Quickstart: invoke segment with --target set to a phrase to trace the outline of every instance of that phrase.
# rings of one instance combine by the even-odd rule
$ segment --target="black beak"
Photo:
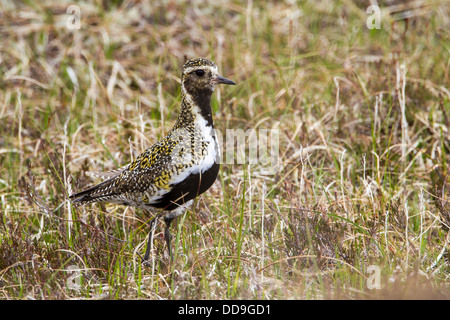
[[[236,83],[231,80],[228,79],[221,76],[217,76],[214,80],[215,83],[217,84],[221,84],[236,85]]]

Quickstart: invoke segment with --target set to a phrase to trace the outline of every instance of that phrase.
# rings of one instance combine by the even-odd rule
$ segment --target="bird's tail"
[[[111,186],[115,177],[110,179],[109,179],[91,187],[83,191],[76,193],[69,196],[75,206],[78,206],[95,202],[103,201],[114,195],[111,191]]]

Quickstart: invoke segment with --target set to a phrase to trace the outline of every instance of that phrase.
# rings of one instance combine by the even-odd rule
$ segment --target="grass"
[[[2,2],[0,35],[0,299],[327,299],[450,298],[449,238],[450,100],[449,8],[442,1],[422,0],[399,6],[382,2],[381,29],[368,29],[365,1],[340,1],[264,2],[256,1],[203,4],[200,0],[187,3],[80,1],[81,30],[67,28],[69,2]],[[139,210],[108,204],[97,204],[73,209],[67,195],[97,182],[86,175],[86,171],[112,170],[129,161],[169,131],[177,116],[180,101],[179,76],[184,59],[201,56],[215,60],[222,74],[239,85],[218,89],[212,98],[216,128],[225,134],[226,129],[276,129],[279,135],[279,166],[274,174],[267,174],[262,163],[222,164],[219,179],[173,227],[174,263],[170,265],[161,227],[156,231],[154,267],[142,267],[139,256],[144,252],[150,216]],[[397,10],[411,13],[409,20],[400,19]]]

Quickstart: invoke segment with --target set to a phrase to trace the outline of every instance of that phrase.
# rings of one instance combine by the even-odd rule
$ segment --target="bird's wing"
[[[140,155],[130,164],[118,170],[98,174],[94,174],[94,176],[107,178],[106,180],[81,192],[70,195],[73,203],[79,205],[100,201],[113,201],[114,199],[131,197],[135,194],[146,192],[151,195],[154,190],[168,188],[168,175],[164,174],[170,167],[171,163],[171,155],[173,148],[173,142],[169,142],[164,139],[150,147]]]

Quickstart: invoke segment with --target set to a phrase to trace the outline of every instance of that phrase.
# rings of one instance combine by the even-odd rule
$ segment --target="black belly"
[[[175,209],[198,196],[208,190],[214,182],[216,180],[220,166],[217,162],[211,168],[202,173],[192,174],[183,181],[175,185],[171,185],[172,190],[161,198],[159,202],[152,204],[155,207],[170,211]]]

